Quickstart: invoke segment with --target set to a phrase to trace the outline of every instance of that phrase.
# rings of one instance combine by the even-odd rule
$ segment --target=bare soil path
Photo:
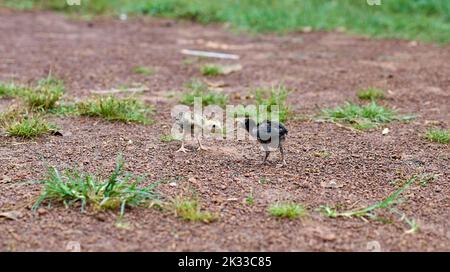
[[[65,251],[68,241],[78,241],[83,251],[191,251],[195,250],[230,251],[306,251],[366,251],[371,241],[377,241],[383,251],[450,250],[450,154],[448,145],[430,143],[420,136],[431,123],[448,129],[450,117],[450,47],[393,40],[377,40],[337,33],[297,33],[284,36],[271,35],[257,36],[232,33],[217,26],[206,26],[160,19],[132,18],[126,21],[99,19],[89,22],[74,20],[55,13],[0,11],[0,80],[15,80],[22,83],[30,83],[47,75],[49,71],[65,80],[68,98],[81,98],[89,95],[91,90],[113,88],[125,84],[142,83],[150,88],[142,97],[156,108],[155,124],[148,126],[122,124],[82,117],[50,118],[61,127],[64,137],[47,136],[30,142],[0,135],[0,211],[17,210],[40,192],[40,185],[30,182],[43,178],[49,165],[62,168],[78,164],[82,170],[108,173],[112,170],[116,155],[122,152],[127,162],[127,170],[147,175],[154,180],[182,177],[176,186],[160,185],[160,191],[167,196],[179,195],[189,187],[195,189],[205,208],[220,214],[220,221],[211,224],[188,223],[154,209],[131,209],[124,215],[129,227],[116,227],[116,214],[81,214],[78,209],[55,206],[33,213],[28,209],[20,209],[21,217],[17,220],[0,219],[0,251]],[[268,86],[280,82],[295,90],[288,100],[297,115],[317,113],[320,108],[335,106],[348,100],[355,101],[357,88],[373,86],[388,90],[387,104],[403,113],[415,113],[418,117],[410,123],[396,122],[388,125],[391,133],[382,136],[380,129],[365,133],[357,133],[331,124],[297,119],[286,122],[290,132],[286,143],[288,166],[284,168],[276,167],[277,155],[271,158],[271,166],[260,166],[261,153],[254,142],[246,141],[206,142],[211,150],[184,154],[174,153],[178,146],[177,142],[161,143],[159,137],[170,132],[170,109],[178,102],[166,94],[182,90],[183,84],[193,77],[201,77],[197,67],[202,60],[191,63],[179,51],[183,48],[224,51],[241,55],[242,71],[212,80],[222,80],[228,84],[223,90],[231,95],[233,103],[242,103],[237,94],[243,97],[251,86]],[[403,196],[405,201],[398,208],[419,222],[421,229],[417,234],[405,234],[407,226],[397,218],[391,223],[373,221],[365,222],[359,219],[333,219],[322,216],[314,209],[322,205],[339,205],[345,208],[372,204],[398,189],[389,181],[407,178],[419,172],[435,173],[439,177],[425,187],[414,185]],[[268,205],[277,201],[293,201],[305,204],[310,211],[307,219],[290,221],[271,218],[266,211]],[[158,72],[152,76],[139,75],[131,72],[136,65],[154,66]],[[255,206],[245,205],[244,200],[253,191]],[[332,180],[343,186],[327,189],[322,185]],[[0,103],[0,111],[13,101],[2,99]],[[331,156],[317,156],[320,151],[327,151]]]

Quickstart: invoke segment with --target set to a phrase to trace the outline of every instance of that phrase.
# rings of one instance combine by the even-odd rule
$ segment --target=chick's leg
[[[262,164],[266,164],[268,158],[270,154],[270,151],[268,150],[265,151],[265,156],[263,161]]]
[[[200,140],[200,136],[195,137],[197,138],[197,141],[199,145],[198,149],[201,150],[209,150],[207,148],[203,146]]]
[[[283,166],[287,164],[285,160],[284,150],[281,143],[280,142],[279,148],[281,153],[282,159],[282,164]]]
[[[185,152],[190,151],[184,147],[184,138],[182,141],[181,147],[175,152],[180,152],[187,153]]]

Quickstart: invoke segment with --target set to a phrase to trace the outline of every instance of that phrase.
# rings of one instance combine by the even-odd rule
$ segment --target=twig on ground
[[[119,89],[113,88],[114,89],[102,90],[95,90],[91,91],[91,93],[96,94],[109,94],[125,92],[130,92],[134,93],[148,91],[149,89],[148,87],[144,86],[140,87],[130,88]]]
[[[215,58],[226,59],[232,59],[236,60],[240,58],[239,55],[222,53],[218,52],[204,51],[192,50],[186,49],[182,49],[181,52],[182,54],[194,56],[205,57]]]

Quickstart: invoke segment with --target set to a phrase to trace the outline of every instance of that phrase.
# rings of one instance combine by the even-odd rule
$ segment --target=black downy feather
[[[271,143],[274,138],[278,136],[279,142],[284,141],[286,136],[288,133],[288,129],[282,124],[277,122],[273,122],[269,120],[262,121],[261,123],[257,124],[252,120],[246,117],[245,122],[245,128],[252,136],[256,136],[257,139],[260,143],[265,144]]]

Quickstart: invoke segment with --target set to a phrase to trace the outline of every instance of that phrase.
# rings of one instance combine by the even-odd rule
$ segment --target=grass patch
[[[331,157],[332,153],[328,151],[324,150],[320,151],[318,151],[313,153],[315,157],[326,158],[327,158]]]
[[[256,105],[259,110],[262,105],[266,110],[269,115],[277,112],[272,112],[272,107],[278,108],[279,120],[281,122],[285,122],[288,118],[290,111],[286,101],[289,94],[288,89],[284,85],[280,84],[269,89],[263,88],[259,88],[255,90],[255,95]]]
[[[267,184],[271,184],[272,182],[271,180],[265,177],[260,177],[258,181],[259,184],[263,185]]]
[[[370,206],[349,211],[339,212],[335,209],[328,206],[322,206],[320,209],[326,216],[334,218],[339,217],[360,217],[362,218],[367,217],[374,218],[377,216],[373,212],[378,209],[384,208],[388,208],[398,203],[398,199],[399,195],[405,191],[410,185],[416,181],[416,176],[408,180],[402,187],[392,194],[383,200],[376,203]]]
[[[4,112],[0,112],[0,127],[4,128],[8,126],[8,124],[9,124],[22,117],[23,114],[22,110],[16,107],[11,107],[11,108]]]
[[[221,107],[225,107],[228,101],[228,96],[224,94],[218,92],[210,91],[207,85],[201,81],[197,79],[193,79],[185,85],[191,91],[184,93],[180,100],[180,103],[191,106],[193,106],[196,98],[200,98],[203,106],[213,105],[217,105]]]
[[[253,194],[254,193],[250,193],[245,199],[245,203],[250,206],[253,206],[255,202],[255,200]]]
[[[420,229],[420,227],[417,221],[413,218],[409,218],[402,212],[394,208],[391,208],[391,212],[398,216],[400,221],[402,221],[408,225],[409,227],[409,229],[404,232],[407,234],[412,234],[417,233]]]
[[[425,134],[425,138],[432,142],[441,143],[441,144],[445,144],[449,143],[450,139],[450,130],[445,130],[441,129],[431,128],[432,129],[428,129]]]
[[[6,7],[15,9],[20,10],[27,10],[32,9],[36,7],[36,2],[33,0],[21,0],[17,1],[11,0],[0,0],[0,6],[4,6]],[[51,8],[50,6],[47,8]]]
[[[392,122],[392,121],[402,119],[397,116],[395,111],[386,107],[379,105],[374,101],[371,101],[369,104],[361,106],[359,105],[347,102],[343,106],[339,106],[331,109],[326,109],[322,110],[322,117],[326,120],[333,122],[348,124],[352,125],[355,129],[364,130],[374,128],[380,125],[380,124]]]
[[[133,71],[134,73],[143,75],[148,76],[154,75],[156,72],[156,70],[154,68],[142,66],[137,66],[133,68]]]
[[[221,67],[217,65],[211,64],[205,64],[200,67],[200,71],[202,75],[207,76],[217,76],[222,74],[223,72]]]
[[[39,115],[35,115],[33,116],[28,116],[14,122],[13,122],[6,127],[6,130],[9,136],[19,137],[27,139],[33,138],[47,134],[55,130],[55,126],[49,123]]]
[[[27,89],[23,86],[21,86],[14,83],[8,83],[0,82],[0,98],[9,98],[18,97],[22,96],[24,92]]]
[[[160,141],[164,143],[166,143],[171,142],[176,140],[176,139],[173,135],[169,134],[165,135],[163,135],[160,137]]]
[[[37,86],[33,88],[28,88],[24,93],[24,99],[30,109],[35,110],[40,110],[47,111],[55,108],[57,102],[62,96],[64,92],[64,85],[62,81],[55,78],[49,75],[47,78],[39,80]]]
[[[81,212],[85,211],[88,205],[97,210],[113,210],[120,209],[120,215],[123,216],[126,207],[147,206],[150,202],[158,199],[158,195],[154,191],[158,183],[154,183],[147,186],[140,186],[145,179],[142,177],[137,177],[124,171],[124,161],[120,155],[117,160],[115,169],[109,177],[105,179],[90,173],[81,173],[76,168],[68,169],[61,173],[55,168],[50,168],[47,176],[43,183],[42,193],[33,206],[33,210],[37,209],[43,202],[62,202],[66,207],[78,204],[81,205]]]
[[[385,96],[384,92],[380,89],[372,87],[370,87],[368,88],[359,90],[357,93],[358,98],[362,100],[373,100],[384,99]]]
[[[11,98],[12,97],[21,97],[26,103],[30,110],[34,111],[39,110],[43,111],[47,111],[55,108],[58,100],[60,99],[64,92],[64,82],[50,75],[49,76],[38,81],[37,85],[33,87],[28,87],[14,84],[14,83],[0,83],[0,98],[5,97]]]
[[[122,99],[111,96],[99,96],[86,101],[77,103],[76,105],[78,113],[83,116],[100,117],[112,121],[116,121],[130,123],[148,124],[152,121],[148,116],[152,109],[146,106],[141,102],[134,98],[126,98]]]
[[[415,232],[418,230],[418,226],[414,219],[411,220],[407,218],[405,214],[398,211],[394,206],[399,203],[399,196],[417,180],[417,176],[413,176],[413,177],[406,181],[403,186],[393,193],[386,198],[372,205],[365,207],[347,211],[343,211],[341,212],[334,208],[327,206],[321,206],[319,209],[322,213],[328,217],[332,218],[343,217],[349,218],[353,217],[357,217],[367,221],[367,218],[382,221],[380,217],[374,212],[381,209],[388,209],[390,212],[400,216],[400,220],[406,222],[411,228],[406,232]]]
[[[371,36],[432,41],[445,43],[450,41],[450,23],[449,19],[450,7],[448,0],[436,0],[416,1],[406,0],[384,1],[378,6],[369,6],[366,1],[344,0],[335,1],[325,0],[280,0],[276,1],[268,0],[225,0],[221,1],[197,0],[105,0],[86,1],[79,6],[68,6],[65,1],[57,0],[0,0],[5,6],[22,9],[42,8],[75,13],[83,15],[128,13],[186,19],[202,23],[227,22],[236,29],[254,32],[277,32],[296,31],[306,27],[316,30],[333,30],[340,28],[352,33],[357,33]]]
[[[62,116],[64,117],[74,115],[78,115],[79,113],[77,107],[74,103],[68,103],[64,101],[61,101],[54,108],[48,111],[48,113],[54,114],[58,116]]]
[[[20,109],[13,109],[0,114],[0,127],[6,131],[9,136],[18,137],[27,139],[35,138],[56,131],[56,126],[47,122],[40,114],[30,114],[27,112]]]
[[[271,216],[282,218],[295,219],[297,218],[306,216],[306,209],[301,205],[300,205],[293,203],[276,203],[269,206],[268,211]]]
[[[64,82],[56,77],[52,76],[50,72],[49,75],[45,78],[40,79],[38,82],[38,86],[58,86],[62,87],[64,86]]]
[[[197,221],[208,223],[218,220],[218,216],[206,211],[201,211],[201,207],[199,201],[196,199],[187,199],[182,197],[178,197],[173,200],[171,204],[171,208],[177,217],[179,217],[187,221]]]
[[[234,113],[235,117],[240,117],[247,116],[252,117],[256,119],[258,123],[267,119],[272,119],[272,115],[278,114],[278,120],[281,122],[285,122],[289,118],[291,114],[290,109],[286,101],[289,94],[289,91],[284,85],[280,84],[269,88],[258,88],[254,91],[255,95],[255,107],[249,106],[245,107],[243,106],[239,106],[235,108]],[[260,111],[266,111],[267,115]]]
[[[429,183],[435,182],[437,179],[439,175],[438,174],[430,173],[422,173],[418,175],[418,184],[422,187],[427,187]]]

